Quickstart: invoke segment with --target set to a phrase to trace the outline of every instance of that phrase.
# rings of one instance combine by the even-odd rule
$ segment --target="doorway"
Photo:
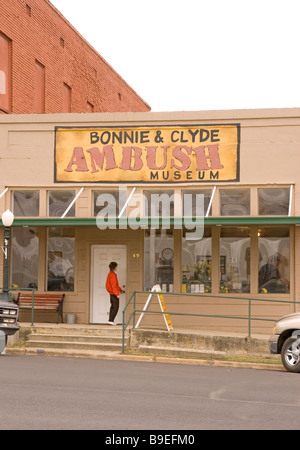
[[[119,284],[122,289],[125,289],[126,284],[127,262],[127,249],[126,245],[92,245],[91,250],[91,294],[90,323],[108,323],[110,305],[110,296],[105,287],[107,277],[109,270],[109,263],[115,261],[118,265],[118,269],[117,273]],[[122,316],[122,312],[125,306],[126,299],[125,294],[119,294],[120,304],[118,313],[115,319],[115,324],[121,324],[123,319]]]

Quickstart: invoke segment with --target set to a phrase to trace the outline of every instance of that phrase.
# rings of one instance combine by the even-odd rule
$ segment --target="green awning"
[[[204,225],[231,225],[240,226],[263,225],[300,225],[300,216],[237,216],[223,217],[206,217],[201,220],[204,220]],[[13,223],[13,226],[97,226],[97,221],[96,217],[92,218],[73,218],[67,217],[62,219],[60,218],[16,218]],[[146,228],[151,225],[155,226],[159,226],[163,224],[163,220],[168,222],[168,218],[143,218],[138,222],[134,219],[121,218],[119,219],[110,218],[105,221],[108,227],[110,225],[115,225],[118,227],[130,226],[130,224],[139,225],[143,228]],[[170,225],[179,227],[185,225],[190,226],[195,223],[196,218],[177,218],[171,217],[169,220]],[[199,218],[198,225],[201,223]],[[3,225],[1,219],[0,221],[1,225]]]

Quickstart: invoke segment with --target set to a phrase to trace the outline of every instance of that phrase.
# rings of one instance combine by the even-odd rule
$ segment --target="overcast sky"
[[[300,107],[300,69],[299,58],[300,29],[299,22],[300,0],[107,0],[51,0],[51,2],[99,53],[151,107],[153,111],[182,111],[224,109]]]

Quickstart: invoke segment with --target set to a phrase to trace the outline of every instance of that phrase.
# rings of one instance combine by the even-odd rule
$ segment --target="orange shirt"
[[[118,297],[120,292],[122,292],[122,290],[119,285],[116,273],[114,271],[110,271],[107,277],[106,284],[106,290],[110,293],[108,294],[112,294]]]

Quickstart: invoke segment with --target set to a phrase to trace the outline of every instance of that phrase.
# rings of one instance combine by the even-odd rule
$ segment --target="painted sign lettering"
[[[151,182],[178,182],[239,181],[239,124],[219,125],[201,126],[197,125],[187,126],[138,127],[124,128],[71,128],[57,127],[55,131],[55,182],[124,182],[128,183]]]

